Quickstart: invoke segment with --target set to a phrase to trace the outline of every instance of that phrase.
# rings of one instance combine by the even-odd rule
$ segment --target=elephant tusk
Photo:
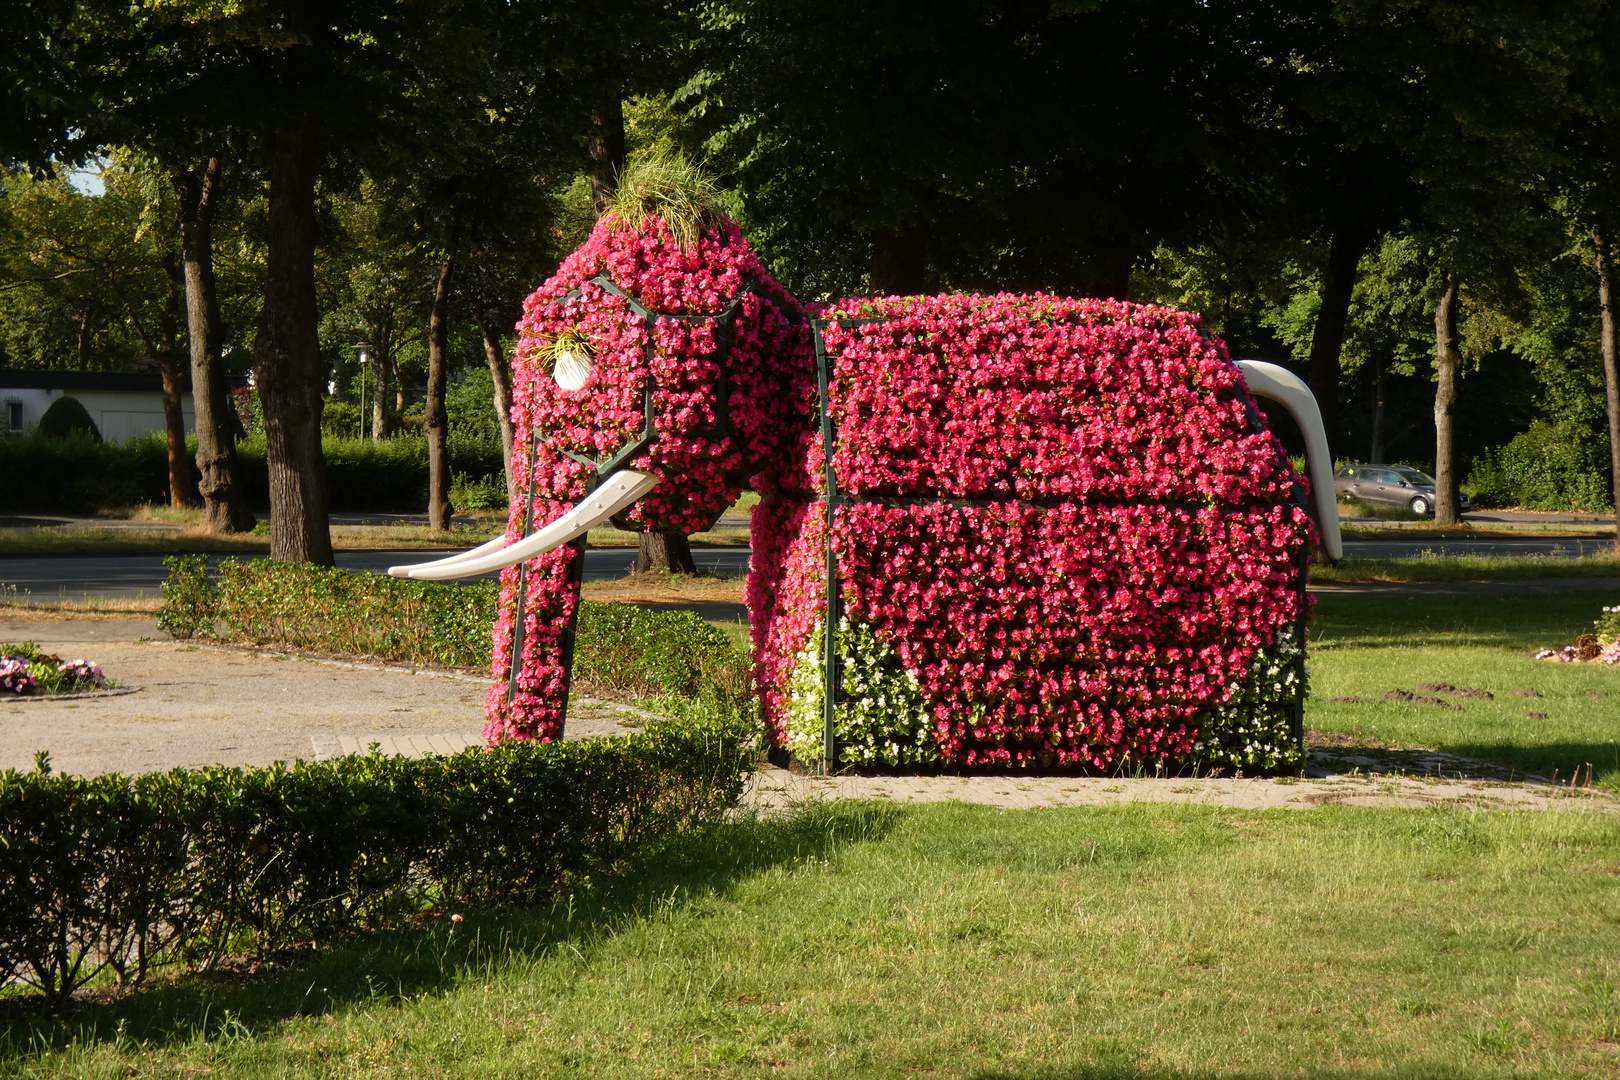
[[[446,580],[476,576],[498,570],[555,549],[575,539],[648,494],[660,481],[656,475],[626,468],[614,474],[595,491],[583,498],[563,516],[530,535],[496,551],[478,555],[488,544],[461,557],[410,566],[390,568],[389,573],[417,580]]]
[[[433,567],[439,567],[457,564],[503,549],[507,542],[504,534],[475,548],[435,561],[407,566],[395,566],[389,568],[388,573],[393,576],[403,578],[409,577],[412,570]]]
[[[1322,542],[1329,557],[1336,561],[1344,557],[1340,530],[1332,461],[1318,405],[1307,384],[1282,366],[1255,360],[1237,361],[1252,394],[1278,402],[1291,414],[1305,437],[1308,461]]]

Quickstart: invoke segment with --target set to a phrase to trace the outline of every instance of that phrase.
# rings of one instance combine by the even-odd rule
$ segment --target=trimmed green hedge
[[[83,434],[56,439],[35,435],[0,439],[0,475],[7,478],[0,507],[9,511],[94,512],[99,509],[167,501],[167,452],[165,438],[158,433],[119,443],[101,443]],[[325,436],[322,442],[333,512],[420,512],[427,503],[427,452],[425,438],[404,436],[378,440]],[[449,443],[451,469],[468,502],[479,502],[461,509],[488,508],[491,492],[504,493],[504,465],[499,441],[462,432],[452,432]],[[245,440],[237,447],[244,490],[250,506],[269,506],[269,484],[263,435]],[[188,452],[195,454],[195,438],[188,440]],[[193,485],[201,477],[193,467]]]
[[[562,743],[518,743],[417,760],[373,754],[263,769],[218,768],[87,778],[52,774],[43,754],[35,772],[0,771],[0,977],[34,987],[60,1009],[75,989],[108,970],[123,985],[138,984],[159,966],[210,969],[231,952],[267,953],[361,928],[396,926],[433,904],[531,904],[600,876],[618,874],[682,834],[715,821],[737,801],[752,754],[740,731],[717,723],[680,725],[669,721],[652,723],[644,734]]]
[[[170,572],[163,586],[165,601],[158,626],[175,637],[211,636],[321,651],[367,655],[395,661],[488,669],[499,589],[493,580],[466,584],[421,582],[297,563],[221,560],[210,580],[207,556],[175,556],[164,560]],[[733,713],[751,708],[748,659],[734,648],[723,631],[690,612],[645,610],[624,603],[581,603],[574,661],[575,679],[592,688],[634,697],[668,696],[701,700]]]

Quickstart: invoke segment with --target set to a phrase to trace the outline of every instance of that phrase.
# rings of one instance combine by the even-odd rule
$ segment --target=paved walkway
[[[1547,784],[1428,778],[1389,775],[1259,779],[984,777],[808,777],[769,767],[754,774],[744,799],[744,808],[774,814],[808,802],[842,798],[887,801],[899,804],[961,801],[1012,809],[1100,806],[1134,802],[1196,804],[1248,809],[1310,809],[1326,805],[1385,807],[1459,806],[1501,810],[1575,810],[1620,813],[1620,801],[1605,794]]]

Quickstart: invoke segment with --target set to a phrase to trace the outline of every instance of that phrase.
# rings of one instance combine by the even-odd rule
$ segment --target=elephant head
[[[489,738],[548,738],[559,734],[566,705],[572,620],[577,603],[584,534],[610,518],[644,530],[702,531],[749,485],[766,492],[784,481],[813,408],[809,329],[799,304],[770,278],[731,221],[720,221],[683,245],[661,219],[649,215],[636,226],[605,216],[583,245],[526,301],[513,368],[514,476],[517,491],[505,535],[474,550],[433,563],[392,568],[390,573],[422,580],[444,580],[503,570],[501,617],[495,629],[494,669],[501,681],[488,696]]]

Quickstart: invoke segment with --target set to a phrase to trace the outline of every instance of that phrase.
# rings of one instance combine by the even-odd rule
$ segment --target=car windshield
[[[1415,469],[1405,468],[1395,470],[1401,475],[1413,483],[1420,485],[1435,486],[1436,482],[1432,476]]]

